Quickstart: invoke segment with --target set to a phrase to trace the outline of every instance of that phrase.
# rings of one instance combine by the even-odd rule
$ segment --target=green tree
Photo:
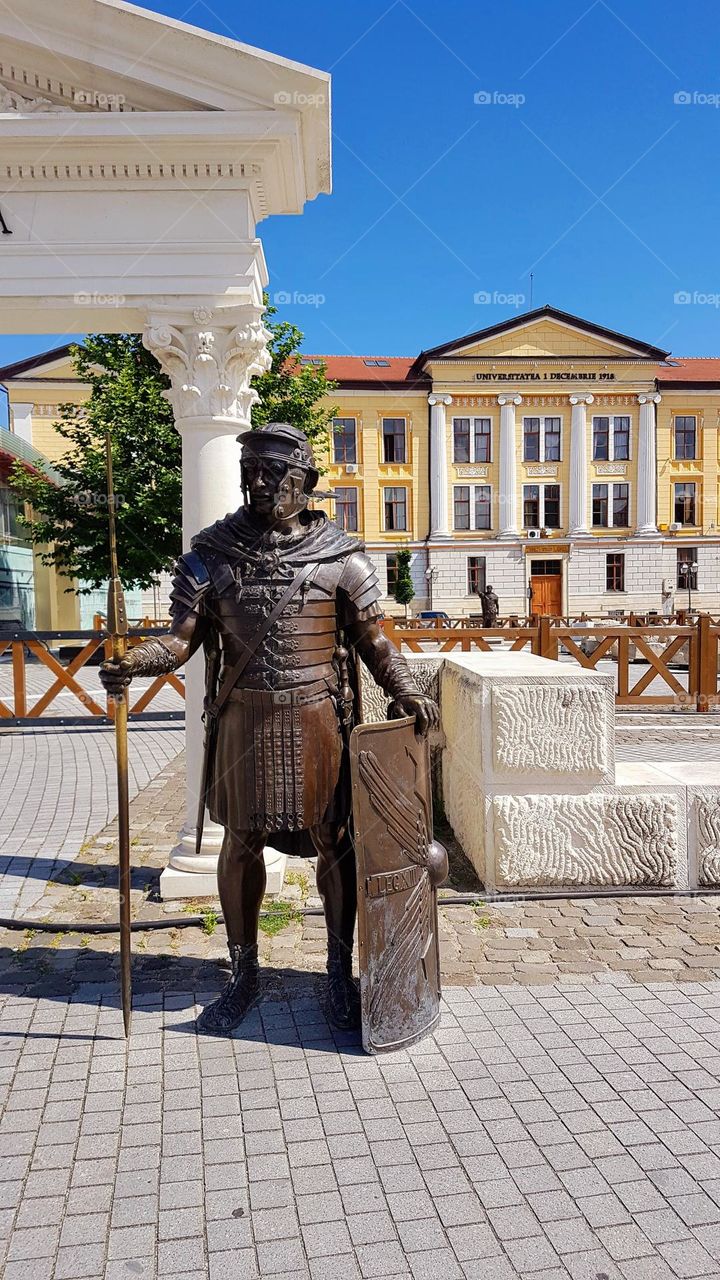
[[[62,479],[59,485],[16,462],[10,477],[12,487],[33,509],[24,523],[33,545],[51,545],[42,558],[65,576],[82,580],[84,593],[101,586],[108,576],[108,531],[104,434],[109,430],[112,442],[116,519],[120,571],[124,586],[150,587],[181,551],[181,440],[175,428],[172,410],[163,393],[170,384],[154,357],[143,347],[139,334],[99,334],[86,336],[83,345],[71,347],[72,366],[79,381],[90,387],[89,399],[82,404],[62,403],[56,429],[68,443],[67,452],[52,466]]]
[[[277,308],[268,305],[264,317],[264,322],[271,335],[269,347],[272,363],[269,370],[253,379],[253,385],[260,395],[260,401],[253,406],[251,413],[252,428],[256,428],[271,421],[285,421],[302,430],[316,447],[327,448],[330,438],[330,423],[338,411],[336,405],[320,403],[332,394],[338,384],[328,379],[325,365],[301,364],[300,349],[305,336],[298,327],[287,321],[276,321]]]
[[[81,579],[84,593],[102,585],[108,577],[108,532],[105,466],[105,432],[111,431],[120,573],[125,587],[148,587],[156,583],[160,573],[169,568],[181,550],[181,438],[175,429],[172,408],[163,394],[170,384],[155,358],[143,346],[139,334],[89,335],[82,345],[70,348],[76,377],[91,390],[85,404],[61,404],[56,428],[68,443],[68,450],[52,467],[61,478],[60,485],[18,463],[10,474],[11,485],[33,512],[23,523],[33,544],[52,548],[41,557],[69,579]],[[253,381],[262,399],[252,409],[252,427],[274,420],[288,421],[303,430],[316,445],[328,444],[330,422],[337,408],[319,403],[338,385],[327,379],[324,365],[301,365],[299,351],[304,335],[294,324],[274,320],[276,309],[268,306],[264,320],[270,332],[271,369]]]
[[[396,601],[405,607],[405,619],[408,619],[408,607],[415,595],[410,569],[411,559],[411,552],[407,549],[402,549],[397,552],[396,558],[397,574],[393,595]]]

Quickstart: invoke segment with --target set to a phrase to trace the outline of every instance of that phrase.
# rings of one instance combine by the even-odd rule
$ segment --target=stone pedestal
[[[443,755],[443,793],[446,813],[457,837],[488,890],[508,890],[524,886],[669,886],[687,883],[686,791],[683,785],[647,785],[617,782],[614,757],[614,678],[522,653],[500,653],[446,657],[440,675],[441,707],[446,746]]]

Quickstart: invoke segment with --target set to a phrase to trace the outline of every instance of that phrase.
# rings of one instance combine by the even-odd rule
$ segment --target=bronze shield
[[[358,726],[351,735],[350,748],[353,800],[353,816],[358,888],[358,923],[363,1042],[366,1052],[375,1053],[405,1047],[432,1031],[439,1022],[440,982],[436,889],[448,873],[445,851],[433,841],[429,750],[427,741],[415,737],[413,717]]]

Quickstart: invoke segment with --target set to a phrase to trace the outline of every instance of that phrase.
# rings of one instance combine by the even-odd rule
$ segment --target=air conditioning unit
[[[345,472],[348,474],[356,474],[358,471],[358,463],[349,463],[345,465]]]
[[[527,530],[527,535],[528,539],[532,540],[536,540],[540,539],[541,535],[541,530],[538,528],[531,528]]]
[[[669,524],[669,532],[677,532],[681,530],[682,526],[679,522],[674,522]]]

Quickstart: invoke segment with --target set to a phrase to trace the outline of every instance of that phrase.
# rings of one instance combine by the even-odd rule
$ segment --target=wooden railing
[[[616,672],[616,705],[657,707],[670,706],[705,712],[720,710],[718,675],[720,624],[708,615],[702,615],[691,625],[667,625],[659,623],[647,626],[584,622],[572,624],[544,617],[516,626],[507,625],[490,628],[464,626],[460,629],[406,628],[399,626],[396,619],[386,618],[383,624],[385,632],[397,646],[411,652],[433,654],[460,652],[527,649],[540,656],[556,661],[565,653],[586,669],[595,670],[603,659],[614,661]],[[670,663],[687,670],[687,687],[671,668]],[[643,663],[645,668],[639,675],[632,669],[634,663]],[[594,642],[590,653],[588,641]]]
[[[0,639],[0,658],[6,657],[0,665],[0,686],[2,693],[0,704],[0,728],[26,724],[84,724],[88,722],[111,723],[114,719],[114,702],[100,693],[104,705],[78,681],[78,673],[89,664],[111,656],[111,640],[106,631],[19,631]],[[184,717],[184,707],[147,711],[162,689],[172,688],[184,702],[185,692],[183,679],[174,672],[154,678],[147,687],[139,690],[131,685],[129,715],[132,720],[177,719]],[[28,675],[37,673],[38,665],[51,673],[52,680],[45,689],[31,692],[28,687]],[[164,628],[131,628],[128,639],[130,648],[155,634],[163,634]],[[83,710],[80,714],[58,709],[56,699],[71,694]],[[11,671],[12,697],[6,692],[4,674]]]

